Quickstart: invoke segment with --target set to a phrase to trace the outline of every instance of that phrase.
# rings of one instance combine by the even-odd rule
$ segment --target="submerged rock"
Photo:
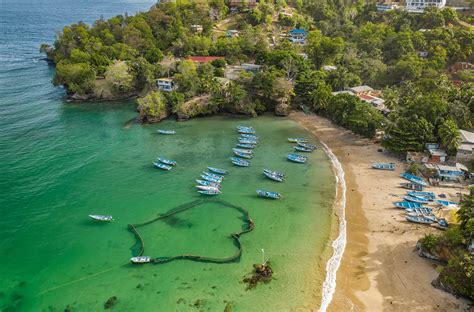
[[[243,279],[243,283],[244,282],[248,284],[247,289],[251,289],[257,286],[258,283],[261,282],[267,283],[271,281],[273,273],[272,269],[269,262],[268,262],[264,264],[255,264],[253,265],[254,269],[252,276],[249,278],[247,277]]]
[[[117,302],[118,298],[115,296],[110,297],[107,301],[106,301],[104,305],[104,309],[111,309]]]
[[[283,102],[277,105],[276,104],[275,111],[275,115],[278,116],[288,116],[289,113],[291,108],[289,104],[285,102]]]

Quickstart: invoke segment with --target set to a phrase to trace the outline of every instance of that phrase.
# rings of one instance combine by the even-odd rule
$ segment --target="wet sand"
[[[337,275],[337,285],[333,300],[327,311],[463,311],[469,308],[466,302],[431,286],[431,281],[437,277],[436,264],[429,260],[419,257],[415,251],[416,241],[425,234],[439,231],[427,226],[413,224],[405,221],[402,210],[393,207],[392,202],[400,200],[397,196],[407,193],[397,185],[404,181],[398,176],[403,170],[403,163],[396,157],[377,151],[382,147],[372,141],[359,137],[321,117],[295,112],[289,116],[329,146],[342,164],[346,175],[347,191],[346,217],[347,221],[347,243],[342,262]],[[394,172],[371,169],[371,162],[394,162],[398,166]],[[431,188],[427,189],[438,194],[445,193],[449,198],[462,190],[451,188]]]

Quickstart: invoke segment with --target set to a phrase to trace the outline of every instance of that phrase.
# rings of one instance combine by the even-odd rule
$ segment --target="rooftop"
[[[462,138],[462,142],[465,143],[474,144],[474,133],[464,130],[460,130],[460,133]]]
[[[290,35],[305,34],[307,33],[306,30],[302,29],[293,29],[288,32]]]
[[[192,61],[196,63],[204,63],[211,62],[217,59],[223,59],[223,57],[217,56],[189,56],[187,59]]]
[[[374,89],[369,86],[365,85],[361,85],[363,86],[358,86],[350,88],[349,90],[355,93],[367,92],[374,91]]]

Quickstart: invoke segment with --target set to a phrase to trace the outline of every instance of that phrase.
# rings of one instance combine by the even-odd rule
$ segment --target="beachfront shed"
[[[176,90],[177,88],[176,84],[173,82],[173,78],[161,78],[156,80],[158,88],[161,91],[170,92]]]
[[[450,181],[459,182],[459,179],[464,177],[464,172],[456,166],[442,165],[441,164],[426,163],[425,168],[431,171],[437,173],[434,175],[442,181]]]
[[[474,133],[464,130],[460,130],[461,138],[461,143],[457,150],[456,159],[456,161],[461,162],[465,162],[469,161],[473,159],[474,145]]]

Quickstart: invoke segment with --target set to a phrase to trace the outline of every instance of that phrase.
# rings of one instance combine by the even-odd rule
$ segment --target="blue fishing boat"
[[[244,134],[255,134],[256,131],[251,127],[238,126],[237,129],[238,132]]]
[[[372,168],[376,169],[385,170],[391,170],[391,171],[395,170],[395,163],[372,163]]]
[[[285,174],[281,172],[269,170],[270,169],[263,169],[263,172],[269,173],[270,174],[279,176],[283,178],[285,178]]]
[[[213,190],[201,190],[197,191],[197,192],[203,195],[212,196],[218,195],[222,192],[214,190]]]
[[[410,183],[400,183],[400,186],[404,188],[414,190],[421,191],[426,187],[422,185],[417,183],[413,183],[409,182]]]
[[[249,144],[256,145],[257,143],[257,141],[255,140],[250,139],[246,138],[240,138],[238,142],[240,144]]]
[[[224,175],[228,174],[228,171],[226,170],[213,167],[207,167],[207,169],[214,173],[222,175]]]
[[[221,181],[224,180],[224,176],[219,175],[212,173],[204,171],[201,173],[207,176],[209,176],[213,178],[217,179]]]
[[[298,146],[299,146],[309,149],[315,150],[318,147],[312,144],[300,142],[296,142]]]
[[[247,154],[253,154],[253,150],[245,149],[233,148],[233,152],[234,151]]]
[[[304,138],[288,138],[288,141],[292,143],[297,143],[299,142],[304,143],[309,142]]]
[[[195,180],[199,185],[206,186],[210,186],[219,188],[222,186],[218,183],[216,182],[212,182],[205,180],[201,180],[197,179]]]
[[[313,149],[304,147],[297,145],[298,146],[294,146],[294,148],[296,151],[305,152],[313,152]]]
[[[413,191],[409,191],[408,194],[408,195],[417,197],[421,197],[425,198],[429,200],[433,200],[437,197],[436,196],[433,192]]]
[[[270,179],[278,182],[283,182],[285,178],[280,175],[275,173],[269,172],[264,171],[263,173],[266,177]]]
[[[424,198],[420,197],[416,197],[407,195],[407,196],[402,197],[407,201],[411,201],[412,202],[424,204],[429,203],[427,202],[429,201]]]
[[[172,135],[176,134],[176,131],[172,130],[160,130],[162,129],[156,131],[160,134],[171,135]]]
[[[254,157],[250,154],[240,152],[236,151],[233,151],[233,153],[237,156],[248,159],[250,159]]]
[[[393,203],[396,207],[406,209],[410,209],[419,208],[423,207],[423,204],[421,203],[405,201],[398,201]]]
[[[300,155],[292,153],[291,153],[287,155],[287,159],[293,162],[300,163],[306,163],[308,157]]]
[[[163,164],[164,163],[153,162],[153,165],[157,168],[164,170],[168,170],[168,171],[173,169],[173,167],[169,165]]]
[[[248,167],[250,166],[250,162],[236,157],[232,157],[231,160],[234,165],[242,167]]]
[[[435,202],[444,206],[453,205],[459,205],[459,203],[450,201],[442,200],[435,200]]]
[[[239,143],[235,145],[238,147],[248,149],[253,149],[257,146],[255,144],[243,143]]]
[[[448,228],[449,226],[448,222],[445,220],[447,219],[441,218],[437,220],[439,226],[441,226],[443,228]]]
[[[257,189],[256,191],[258,195],[258,196],[267,198],[276,199],[280,199],[282,195],[276,192],[272,192],[260,189]]]
[[[216,183],[220,183],[223,182],[219,179],[217,179],[213,177],[206,175],[202,174],[201,177],[203,179],[207,181]]]
[[[423,180],[422,178],[415,175],[414,175],[407,173],[402,173],[400,176],[405,179],[411,182],[419,184],[425,186],[427,185]]]
[[[404,212],[408,215],[416,215],[429,216],[430,219],[433,219],[434,216],[432,214],[432,209],[427,207],[422,207],[418,208],[408,209]]]
[[[406,220],[411,222],[423,224],[429,224],[433,223],[433,221],[425,217],[421,216],[412,216],[408,215],[404,218],[406,218]]]
[[[167,159],[160,157],[157,158],[161,163],[172,166],[176,166],[178,164],[175,161]]]
[[[244,133],[240,134],[241,139],[242,138],[246,138],[256,140],[258,140],[258,136],[257,136],[253,134],[247,134]]]

